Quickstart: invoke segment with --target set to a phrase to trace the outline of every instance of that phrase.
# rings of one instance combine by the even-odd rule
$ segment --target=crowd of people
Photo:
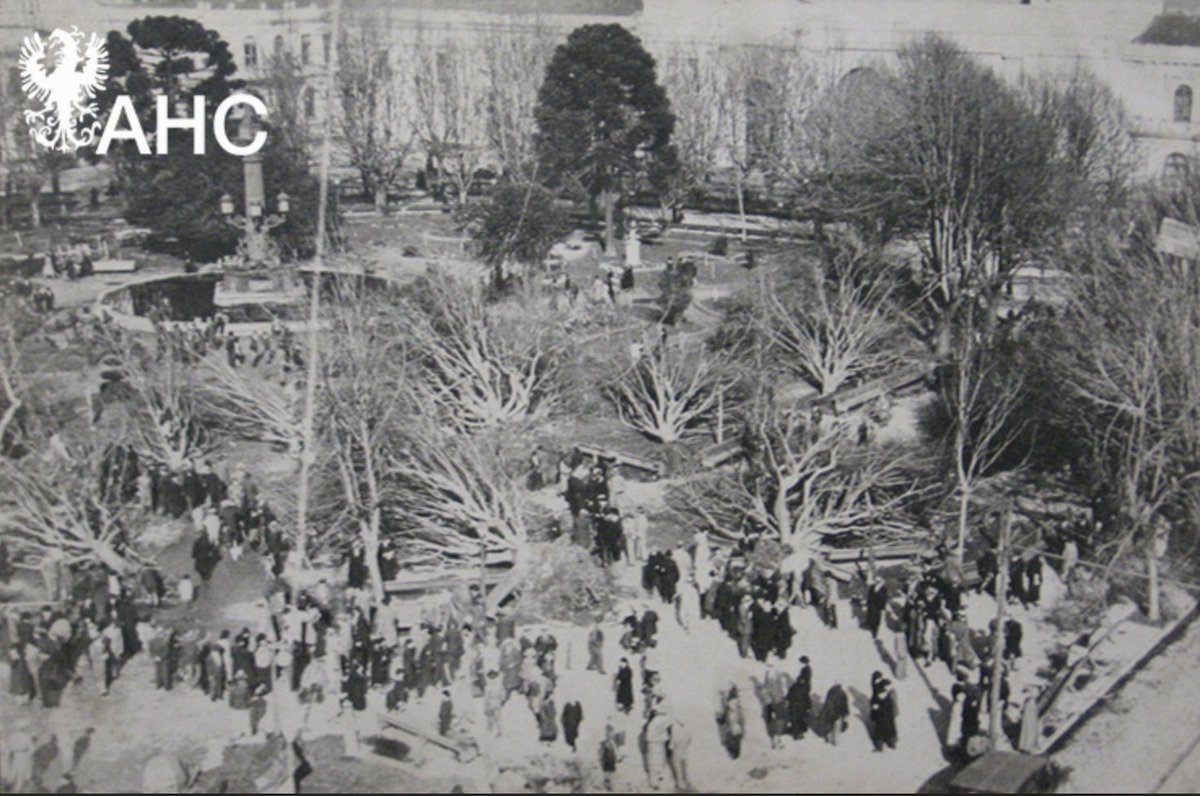
[[[714,729],[697,726],[672,709],[663,686],[660,616],[651,606],[627,610],[621,623],[620,661],[608,671],[604,629],[598,621],[588,633],[586,670],[564,686],[560,640],[548,629],[523,633],[511,616],[489,611],[479,585],[416,618],[398,600],[373,594],[366,548],[357,540],[347,552],[344,589],[322,579],[314,588],[293,588],[283,578],[287,544],[251,473],[237,467],[224,479],[209,460],[190,461],[177,472],[139,465],[129,453],[110,463],[121,491],[151,514],[191,520],[195,574],[205,584],[225,557],[236,562],[247,550],[261,554],[273,578],[260,625],[221,629],[181,628],[155,619],[153,608],[168,600],[168,590],[158,575],[128,579],[110,575],[74,588],[66,606],[19,616],[0,636],[11,665],[10,691],[21,700],[55,707],[72,680],[88,678],[106,695],[130,658],[142,652],[151,660],[158,689],[193,688],[229,708],[232,737],[259,738],[286,719],[280,700],[303,712],[318,704],[351,717],[348,744],[357,745],[365,725],[353,716],[418,711],[436,703],[436,732],[455,743],[467,743],[465,730],[498,738],[511,729],[504,709],[516,699],[529,712],[538,743],[576,751],[585,721],[607,725],[597,755],[606,783],[621,769],[619,717],[640,716],[637,743],[649,785],[688,788],[687,758],[694,732],[714,731],[732,759],[741,757],[747,710],[734,682],[715,696]],[[814,732],[833,745],[848,728],[851,702],[842,683],[832,683],[821,698],[813,692],[813,666],[806,654],[795,658],[794,610],[812,608],[826,624],[837,626],[837,583],[816,563],[799,574],[752,563],[751,546],[718,547],[701,531],[689,542],[651,551],[647,542],[648,517],[638,508],[625,517],[609,500],[617,491],[607,469],[579,457],[565,457],[555,476],[572,518],[572,535],[609,568],[623,563],[638,573],[647,600],[660,600],[684,633],[711,619],[729,637],[738,654],[762,667],[751,683],[772,748]],[[994,672],[977,651],[989,638],[967,626],[963,609],[964,578],[945,556],[931,560],[914,576],[893,587],[872,567],[862,570],[861,625],[875,638],[888,625],[900,631],[891,676],[904,679],[909,657],[926,666],[941,659],[955,676],[947,746],[967,751],[986,719]],[[898,697],[889,676],[877,670],[868,685],[867,725],[876,751],[898,748]],[[1027,555],[1009,565],[1009,596],[1016,603],[1033,604],[1040,598],[1040,558]],[[1021,657],[1021,624],[1011,617],[1006,624],[1004,665],[999,674],[1002,705],[1009,701],[1007,674]],[[605,718],[584,714],[585,693],[606,679],[612,684],[612,712]],[[386,581],[399,573],[399,550],[385,542],[375,563]],[[174,602],[191,602],[198,586],[187,575],[175,583]],[[978,589],[987,591],[986,567],[981,567]],[[473,704],[456,703],[468,693]]]

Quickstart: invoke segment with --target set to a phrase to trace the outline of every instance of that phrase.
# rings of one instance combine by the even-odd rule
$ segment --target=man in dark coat
[[[876,751],[883,751],[884,747],[896,749],[897,733],[896,721],[897,715],[895,694],[890,682],[877,671],[872,678],[872,694],[870,702],[870,718],[872,739]]]
[[[626,658],[622,658],[615,679],[616,701],[620,710],[627,714],[631,711],[634,699],[633,671]]]
[[[439,735],[445,737],[450,734],[453,717],[453,706],[449,690],[444,690],[442,693],[443,698],[439,706],[438,723]]]
[[[577,701],[572,701],[564,705],[561,720],[563,728],[564,739],[574,752],[575,750],[579,732],[579,727],[583,717],[582,705]]]
[[[849,716],[849,700],[844,690],[840,684],[833,684],[827,692],[820,713],[820,728],[824,735],[825,740],[832,745],[837,745],[838,737],[847,729],[847,720]]]
[[[658,626],[658,617],[655,611],[648,609],[642,615],[639,625],[639,634],[643,647],[650,647],[656,646],[656,638]]]
[[[787,694],[788,712],[788,726],[790,734],[796,739],[802,739],[808,730],[809,718],[812,707],[811,687],[812,681],[812,671],[807,656],[802,656],[800,660],[801,668],[798,676],[789,689]]]
[[[888,591],[886,583],[880,578],[872,577],[868,582],[866,598],[866,625],[873,638],[877,638],[888,603]]]

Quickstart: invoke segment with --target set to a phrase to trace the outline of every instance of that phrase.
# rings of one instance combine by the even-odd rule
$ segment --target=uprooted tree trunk
[[[442,565],[470,566],[479,561],[481,548],[491,561],[510,559],[517,568],[527,556],[528,534],[522,491],[507,471],[500,456],[487,439],[451,436],[431,428],[424,428],[413,434],[403,452],[392,457],[387,471],[395,486],[398,521],[409,528],[406,548],[413,561],[432,561]]]
[[[108,355],[118,360],[123,377],[120,383],[127,389],[126,397],[131,421],[132,445],[139,456],[162,465],[172,472],[178,472],[189,457],[204,451],[204,430],[199,418],[191,367],[179,360],[184,353],[164,339],[160,344],[160,356],[154,357],[138,346],[115,340],[110,342]]]
[[[0,527],[16,552],[37,561],[51,554],[61,554],[66,564],[99,563],[119,573],[127,573],[142,566],[144,561],[132,547],[128,527],[129,513],[121,499],[118,474],[106,484],[101,482],[101,467],[93,451],[76,448],[66,458],[49,450],[35,461],[32,455],[19,460],[0,459],[0,489],[6,504],[0,511]]]
[[[746,469],[697,483],[673,501],[682,513],[690,514],[718,538],[734,538],[749,525],[790,548],[792,565],[804,569],[819,543],[847,534],[858,534],[873,543],[890,539],[911,537],[915,531],[904,510],[909,501],[921,493],[919,481],[910,474],[906,458],[895,451],[864,450],[848,445],[838,432],[816,432],[805,419],[792,412],[772,412],[754,417],[748,432],[751,461]]]
[[[703,353],[689,355],[665,348],[640,360],[620,378],[607,388],[606,393],[624,423],[654,440],[665,443],[676,442],[692,429],[708,420],[715,411],[722,395],[731,386],[732,380],[712,357]]]
[[[264,442],[285,448],[289,453],[298,454],[303,442],[301,395],[299,391],[281,388],[255,369],[235,368],[223,357],[210,357],[199,366],[197,398],[198,407],[218,429],[230,435]]]
[[[409,305],[404,332],[425,367],[416,389],[425,392],[426,404],[440,408],[439,422],[462,433],[473,432],[535,418],[553,406],[556,400],[557,351],[552,327],[528,316],[519,317],[488,305],[481,286],[436,277],[429,282],[427,293]]]
[[[877,375],[899,361],[901,349],[897,344],[902,328],[891,294],[884,280],[869,271],[865,256],[846,245],[835,252],[830,274],[814,273],[808,284],[781,285],[763,294],[766,304],[763,325],[766,337],[784,356],[783,361],[800,376],[812,382],[822,395],[829,395],[856,379]]]

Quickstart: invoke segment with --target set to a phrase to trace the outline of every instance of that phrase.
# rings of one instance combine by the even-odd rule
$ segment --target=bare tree
[[[337,469],[346,516],[353,518],[353,532],[363,541],[372,592],[378,601],[384,596],[384,585],[377,561],[385,508],[395,486],[387,476],[388,461],[394,458],[402,412],[407,407],[407,342],[388,313],[392,306],[345,288],[330,314],[329,343],[325,359],[321,400],[329,445]]]
[[[721,397],[732,385],[732,380],[713,356],[703,352],[691,354],[664,347],[651,355],[642,358],[622,376],[613,380],[606,392],[624,423],[651,438],[664,443],[677,442],[687,433],[708,420],[716,410]]]
[[[395,481],[401,522],[408,525],[406,548],[415,562],[468,565],[478,563],[481,549],[494,561],[510,559],[519,567],[526,557],[528,533],[522,488],[512,479],[497,447],[485,436],[465,437],[444,432],[426,419],[417,418],[411,421],[406,432],[407,443],[392,456],[387,472]]]
[[[719,536],[731,538],[748,529],[758,529],[791,549],[793,561],[803,568],[819,543],[847,534],[856,534],[869,543],[911,537],[916,532],[906,510],[910,502],[924,491],[908,456],[901,451],[849,445],[843,428],[821,428],[816,420],[803,413],[779,406],[768,398],[759,400],[748,414],[743,440],[750,456],[748,465],[734,472],[721,473],[687,486],[673,501],[685,513]]]
[[[556,43],[557,35],[538,18],[513,17],[507,27],[490,26],[483,35],[479,45],[487,82],[486,114],[487,132],[492,149],[498,156],[505,172],[514,178],[531,176],[534,160],[535,109],[540,85]]]
[[[996,353],[1001,340],[991,321],[975,321],[975,313],[985,313],[989,310],[968,305],[965,309],[964,323],[953,344],[953,359],[940,373],[940,396],[948,414],[948,422],[943,444],[949,458],[957,495],[957,552],[960,559],[964,557],[970,508],[975,490],[981,480],[1015,452],[1028,422],[1021,414],[1024,386],[1022,374],[1017,370],[1006,366],[1006,360]]]
[[[682,202],[690,192],[710,180],[716,172],[725,131],[722,127],[722,119],[718,112],[723,107],[713,101],[724,86],[719,70],[720,64],[699,48],[678,46],[666,55],[662,63],[662,78],[676,116],[673,140],[678,153],[678,167],[671,177],[662,201],[672,204]]]
[[[717,86],[711,101],[714,105],[722,153],[731,167],[741,224],[741,236],[744,241],[747,235],[745,198],[752,176],[762,177],[764,187],[773,179],[793,174],[792,160],[797,156],[805,129],[807,115],[819,95],[823,77],[821,71],[793,47],[766,46],[724,48],[716,53]]]
[[[854,380],[878,374],[903,359],[903,326],[891,285],[877,274],[878,264],[870,261],[864,252],[848,244],[840,247],[824,275],[818,265],[811,266],[806,279],[796,280],[790,285],[778,285],[761,293],[767,305],[763,320],[764,332],[777,351],[783,354],[785,365],[815,385],[822,395],[828,395]]]
[[[1098,245],[1077,277],[1078,283],[1064,340],[1056,348],[1056,364],[1064,369],[1070,390],[1084,403],[1077,419],[1091,444],[1097,469],[1120,508],[1113,561],[1136,542],[1142,544],[1149,581],[1149,616],[1155,622],[1159,617],[1159,566],[1173,526],[1188,522],[1190,503],[1200,486],[1200,319],[1196,311],[1197,282],[1195,272],[1174,258],[1166,258],[1136,243],[1106,241]]]
[[[290,378],[273,370],[267,371],[256,368],[240,368],[232,366],[225,357],[207,357],[198,366],[196,399],[200,410],[216,429],[233,436],[262,441],[286,449],[289,453],[298,455],[303,446],[301,391]]]
[[[418,135],[436,169],[438,182],[448,179],[455,190],[457,202],[461,205],[465,202],[486,154],[486,91],[478,77],[481,55],[476,47],[467,47],[457,42],[448,42],[437,46],[425,41],[418,41],[412,50],[414,97]]]
[[[115,454],[117,447],[107,441],[109,436],[94,429],[75,434],[56,435],[54,444],[43,433],[25,441],[27,449],[40,452],[14,459],[0,456],[0,528],[17,553],[35,561],[47,555],[61,555],[67,563],[98,562],[118,572],[127,572],[145,563],[132,545],[131,535],[135,524],[132,505],[124,500],[123,490],[131,476],[127,469],[133,459]]]
[[[172,471],[179,471],[190,456],[202,453],[206,447],[206,433],[199,414],[192,366],[183,362],[192,356],[166,333],[159,336],[157,353],[152,353],[137,342],[122,338],[102,339],[104,360],[120,372],[120,380],[114,384],[113,393],[120,400],[113,401],[109,415],[114,411],[127,415],[125,440],[142,458],[158,463]]]
[[[11,317],[5,317],[0,323],[0,332],[3,336],[0,347],[0,397],[3,401],[3,410],[0,416],[0,452],[6,447],[9,430],[24,405],[18,386],[21,362],[20,350],[17,344],[15,328]]]
[[[377,210],[386,208],[387,191],[395,184],[416,141],[416,121],[412,83],[403,60],[406,51],[392,48],[386,38],[387,22],[372,15],[365,15],[346,28],[338,45],[339,61],[336,89],[340,102],[341,133],[346,145],[350,162],[361,175],[365,192],[373,195]]]
[[[289,151],[307,156],[309,149],[309,134],[310,112],[314,111],[315,96],[304,75],[304,68],[295,55],[289,51],[281,51],[270,56],[267,61],[263,83],[270,112],[271,126],[283,137],[286,147]]]
[[[446,277],[432,276],[406,308],[405,331],[423,365],[416,387],[443,425],[464,433],[528,420],[547,412],[557,401],[556,377],[560,344],[556,339],[558,328],[543,321],[519,305],[488,304],[482,284],[456,282]]]

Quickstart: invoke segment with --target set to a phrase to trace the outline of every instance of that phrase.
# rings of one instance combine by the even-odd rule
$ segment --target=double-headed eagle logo
[[[43,105],[41,111],[27,110],[24,114],[36,142],[47,149],[68,153],[89,145],[95,140],[101,126],[98,105],[93,101],[105,84],[108,71],[108,54],[104,42],[94,33],[85,41],[85,34],[73,27],[70,32],[56,28],[44,42],[38,33],[24,39],[19,58],[19,64],[22,88],[30,99]],[[89,115],[93,121],[83,123]]]

